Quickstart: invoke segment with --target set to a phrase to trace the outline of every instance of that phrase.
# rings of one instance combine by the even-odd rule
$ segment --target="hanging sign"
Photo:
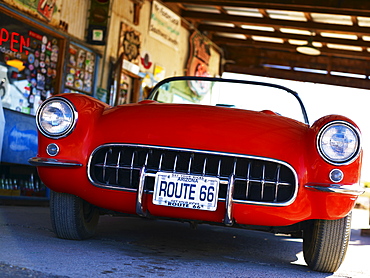
[[[181,20],[179,16],[166,7],[162,5],[157,1],[153,1],[152,7],[152,11],[149,28],[149,35],[154,38],[167,45],[178,51],[179,45],[179,38],[180,34]]]
[[[208,39],[198,32],[194,32],[191,36],[189,40],[190,40],[190,49],[187,70],[187,76],[209,76],[208,66],[211,55],[211,43]]]
[[[187,69],[187,76],[210,76],[208,66],[209,66],[209,62],[211,55],[211,44],[208,39],[198,32],[194,32],[190,38],[190,50]],[[210,88],[208,83],[206,84],[201,81],[191,81],[190,86],[195,94],[198,96],[203,96],[207,94]]]
[[[39,0],[38,6],[37,9],[38,13],[43,16],[43,17],[49,21],[52,19],[53,14],[56,3],[56,0]]]
[[[137,31],[131,27],[124,23],[121,23],[120,40],[119,48],[118,52],[118,56],[119,58],[122,54],[123,55],[123,59],[135,65],[139,65],[140,59],[141,38],[141,34]]]
[[[62,0],[4,0],[0,2],[5,2],[18,9],[22,11],[37,17],[37,18],[45,20],[49,22],[53,20],[56,22],[59,22],[60,13],[59,8],[63,7]]]

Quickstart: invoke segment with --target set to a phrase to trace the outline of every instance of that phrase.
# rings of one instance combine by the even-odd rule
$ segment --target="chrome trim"
[[[84,165],[81,163],[76,161],[60,159],[48,158],[37,157],[33,157],[28,160],[29,163],[34,166],[38,166],[55,167],[81,167]]]
[[[349,185],[328,184],[306,184],[304,187],[310,190],[325,192],[330,193],[335,193],[344,194],[355,195],[357,196],[363,194],[365,190],[359,184]]]
[[[294,189],[294,193],[292,197],[289,201],[280,203],[255,201],[239,200],[233,200],[233,194],[234,186],[228,186],[228,189],[226,199],[220,198],[217,200],[221,201],[225,201],[227,210],[225,214],[225,222],[230,223],[232,217],[231,212],[233,203],[248,204],[263,206],[268,206],[281,207],[291,205],[295,200],[298,193],[298,177],[296,172],[292,166],[286,162],[274,159],[257,156],[212,151],[183,148],[149,145],[117,143],[112,143],[106,144],[97,147],[90,155],[87,166],[87,173],[89,181],[94,185],[98,187],[116,190],[133,192],[137,192],[141,193],[137,197],[137,211],[144,214],[144,210],[142,204],[144,193],[154,193],[150,190],[144,190],[142,182],[138,190],[134,188],[124,188],[112,185],[101,184],[94,182],[91,176],[91,162],[95,153],[99,151],[100,149],[108,147],[127,147],[153,149],[161,149],[171,151],[176,151],[191,152],[203,154],[218,155],[233,157],[236,159],[240,158],[253,159],[279,164],[289,168],[293,175],[295,180]],[[152,177],[156,174],[145,172],[142,167],[136,167],[135,169],[132,163],[131,165],[126,167],[120,165],[121,169],[136,170],[140,171],[140,180],[146,177]],[[249,175],[244,179],[248,184],[252,182],[262,182],[259,180],[251,179]],[[220,179],[220,184],[229,184],[229,179]],[[161,171],[163,158],[161,157],[157,171]],[[286,185],[285,183],[278,182],[274,182],[275,186]],[[189,163],[188,170],[191,167],[190,163],[193,163],[192,158]],[[220,172],[221,165],[219,160],[218,171]],[[104,164],[102,168],[108,168],[108,165]],[[271,183],[271,182],[263,180],[265,184]],[[280,172],[279,170],[276,177],[279,178]],[[235,178],[234,183],[239,179]],[[217,176],[221,176],[219,172]]]
[[[320,128],[320,130],[317,135],[316,140],[316,146],[317,150],[322,158],[322,159],[331,164],[336,166],[347,165],[348,165],[357,159],[361,152],[362,146],[361,147],[362,141],[361,134],[358,128],[355,127],[355,126],[348,122],[340,120],[335,120],[330,122],[329,122]],[[357,135],[358,143],[358,147],[351,157],[346,160],[341,162],[333,161],[325,155],[321,148],[320,143],[323,132],[332,125],[336,125],[334,124],[340,124],[344,125],[353,130],[356,135]]]
[[[236,170],[237,160],[235,157],[233,167],[233,172],[230,176],[228,180],[228,184],[226,198],[226,209],[225,213],[224,224],[227,226],[232,226],[234,221],[233,222],[232,212],[233,200],[233,196],[235,184],[235,178]],[[220,161],[219,159],[219,167],[220,165],[221,159]]]
[[[142,169],[140,169],[140,177],[137,192],[136,212],[139,216],[147,217],[147,211],[145,211],[143,206],[144,190],[144,182],[147,172],[146,174],[146,169],[148,160],[149,152],[148,152],[146,156],[144,165]]]
[[[51,97],[42,103],[42,104],[38,109],[36,115],[36,123],[37,127],[41,134],[48,138],[57,139],[63,138],[69,135],[74,129],[78,120],[78,113],[75,107],[71,101],[63,97]],[[57,135],[52,135],[44,130],[40,124],[40,120],[39,120],[42,109],[44,108],[47,103],[54,101],[58,101],[58,100],[63,102],[67,104],[71,109],[73,115],[73,119],[71,124],[69,128],[62,133]]]

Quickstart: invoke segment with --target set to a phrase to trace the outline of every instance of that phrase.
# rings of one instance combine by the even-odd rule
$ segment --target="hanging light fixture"
[[[299,46],[296,48],[297,52],[308,55],[316,56],[321,54],[321,51],[313,45],[312,41],[312,37],[311,36],[307,43],[308,44]]]

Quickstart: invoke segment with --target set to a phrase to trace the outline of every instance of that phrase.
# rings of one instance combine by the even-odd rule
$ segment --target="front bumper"
[[[40,167],[44,166],[49,167],[82,167],[83,165],[82,163],[75,161],[71,160],[67,160],[50,158],[33,157],[28,160],[29,163],[34,166]]]
[[[310,190],[325,192],[329,193],[333,193],[346,194],[358,196],[364,193],[364,188],[359,185],[360,184],[349,185],[329,184],[306,184],[305,187],[306,188]]]
[[[227,190],[225,198],[220,199],[218,212],[213,213],[197,211],[196,219],[224,223],[224,225],[231,226],[235,223],[250,223],[256,225],[268,224],[270,226],[277,226],[288,225],[306,219],[314,218],[321,219],[330,219],[338,216],[342,217],[353,205],[353,197],[361,194],[365,191],[358,184],[347,185],[309,183],[304,186],[305,190],[301,191],[304,197],[299,197],[298,202],[294,202],[291,206],[278,206],[241,202],[234,198],[234,185],[235,181],[231,175],[227,183]],[[67,178],[66,171],[74,171],[73,175],[77,180],[85,170],[81,162],[70,160],[36,157],[29,160],[30,164],[44,168],[39,170],[46,174],[47,184],[54,190],[77,195],[100,207],[127,213],[135,213],[140,216],[149,217],[150,215],[174,218],[193,219],[195,213],[178,208],[161,207],[151,204],[150,192],[144,186],[144,177],[150,176],[154,179],[155,174],[146,172],[146,168],[141,169],[138,188],[130,190],[117,190],[117,188],[105,188],[95,186],[91,187],[91,180],[87,183],[81,179],[72,183]],[[341,203],[339,212],[337,206],[326,206],[316,211],[316,205],[310,206],[314,203],[325,204],[331,202]],[[54,168],[53,175],[45,168]],[[336,212],[330,211],[336,207]],[[79,184],[79,186],[72,185]]]

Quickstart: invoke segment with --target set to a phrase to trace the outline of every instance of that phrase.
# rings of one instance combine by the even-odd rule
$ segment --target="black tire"
[[[51,191],[50,200],[50,213],[52,226],[56,236],[63,239],[80,240],[89,238],[93,236],[99,219],[99,210],[95,207],[82,199],[76,196],[69,194]]]
[[[347,249],[350,237],[351,225],[351,220],[352,212],[349,215],[341,219],[335,220],[315,220],[307,227],[303,231],[303,248],[304,258],[308,266],[314,271],[327,272],[331,273],[336,271],[340,266],[344,259]]]

